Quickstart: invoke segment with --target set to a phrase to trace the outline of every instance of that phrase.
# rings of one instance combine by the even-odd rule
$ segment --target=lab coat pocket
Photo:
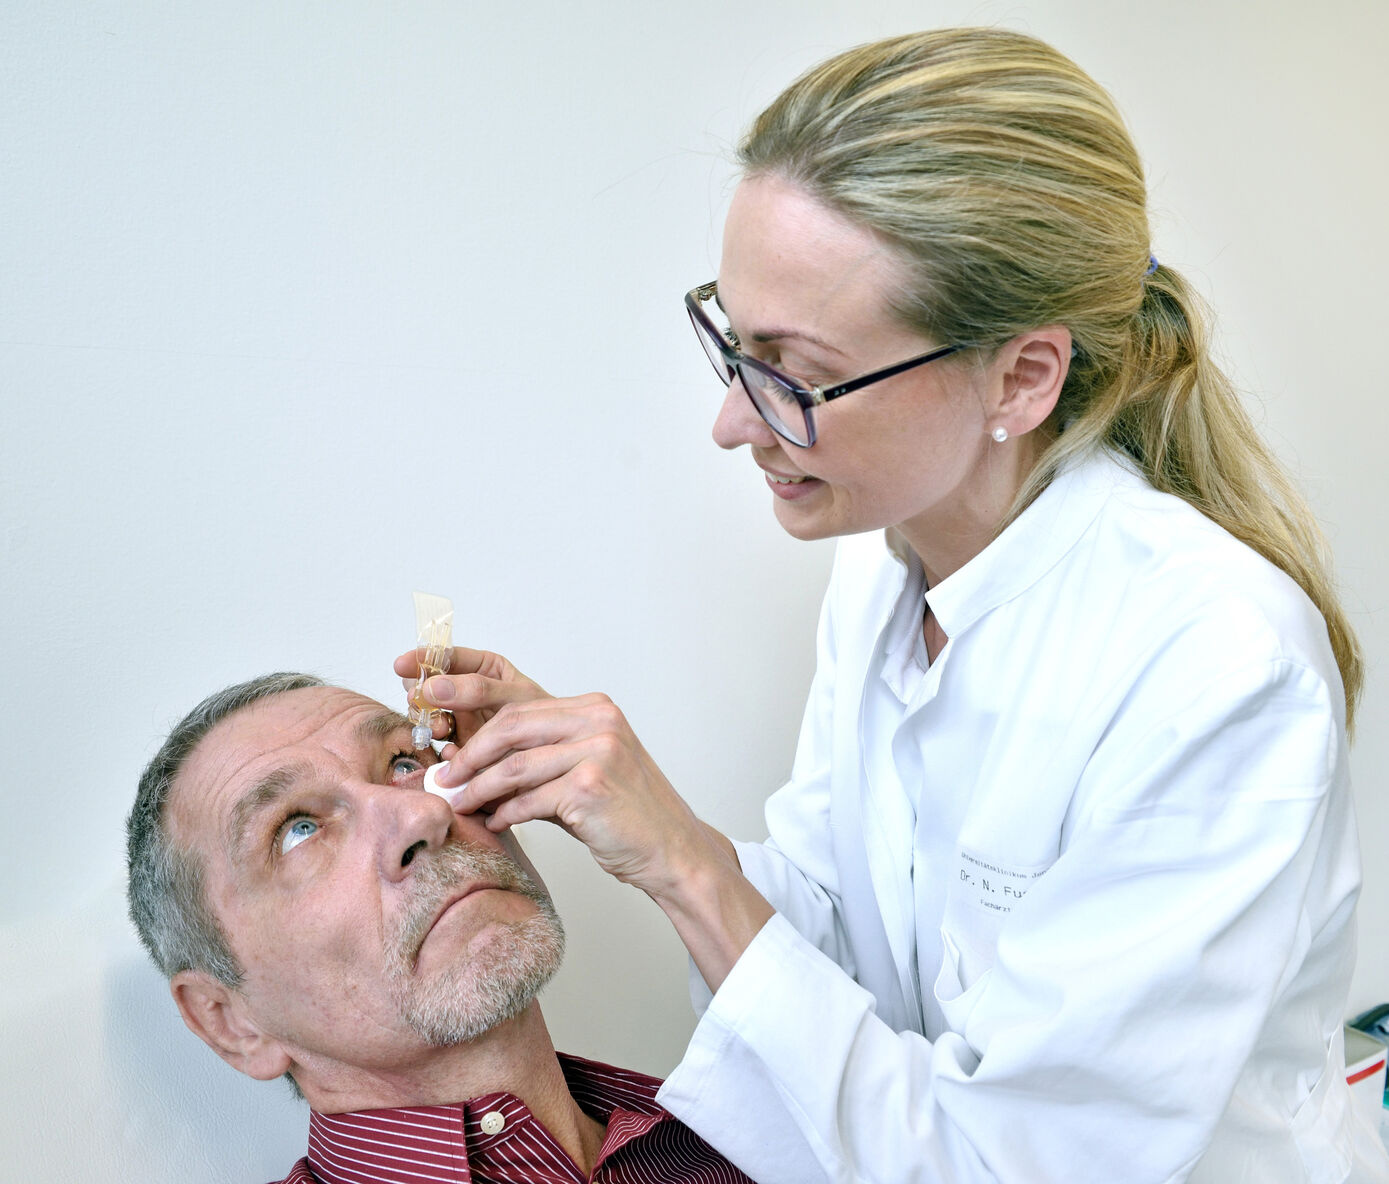
[[[1349,1149],[1353,1144],[1352,1119],[1349,1091],[1345,1083],[1343,1035],[1338,1031],[1333,1040],[1320,1077],[1293,1117],[1292,1132],[1310,1184],[1338,1184],[1346,1178],[1351,1166]]]
[[[934,995],[949,1029],[964,1036],[966,1024],[989,979],[991,968],[972,970],[974,959],[962,952],[960,944],[944,927],[941,931],[943,946],[941,967],[934,984]]]

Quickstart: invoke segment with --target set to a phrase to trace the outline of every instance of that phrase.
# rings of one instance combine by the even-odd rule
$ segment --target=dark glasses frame
[[[827,388],[805,386],[773,367],[746,355],[726,337],[704,310],[703,305],[717,294],[717,279],[698,286],[685,295],[685,304],[693,326],[703,345],[706,341],[718,349],[724,364],[721,368],[705,346],[705,352],[719,377],[728,386],[737,376],[759,415],[779,436],[800,447],[809,447],[815,443],[817,436],[812,411],[816,407],[870,385],[968,348],[959,344],[949,345]],[[751,383],[745,375],[749,369],[789,393],[800,408],[805,426],[804,439],[797,438],[792,427],[779,421],[776,413],[760,403],[753,392],[763,387],[755,378]]]

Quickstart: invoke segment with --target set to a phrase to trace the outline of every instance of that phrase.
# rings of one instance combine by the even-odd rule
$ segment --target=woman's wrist
[[[749,944],[774,913],[773,907],[742,873],[732,843],[710,827],[701,853],[674,870],[666,886],[659,892],[648,891],[670,920],[711,991],[716,991]]]

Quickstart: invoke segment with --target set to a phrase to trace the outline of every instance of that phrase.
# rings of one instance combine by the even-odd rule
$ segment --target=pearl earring
[[[1000,425],[992,430],[991,434],[993,439],[1000,444],[1006,442],[1009,438],[1008,430],[1004,426]]]

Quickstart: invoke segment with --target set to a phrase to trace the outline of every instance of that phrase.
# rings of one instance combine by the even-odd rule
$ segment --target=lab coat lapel
[[[874,884],[874,867],[887,882],[895,874],[890,860],[872,861],[863,826],[863,799],[869,785],[860,743],[861,714],[867,681],[882,632],[892,614],[905,578],[885,580],[878,590],[879,599],[858,620],[858,627],[871,631],[870,636],[844,648],[843,652],[864,655],[860,663],[851,669],[841,668],[835,691],[834,726],[836,739],[831,792],[831,820],[836,861],[841,877],[841,907],[852,944],[858,982],[877,997],[877,1015],[896,1030],[920,1028],[920,1007],[911,973],[910,951],[896,958],[882,916],[888,893],[895,890],[893,883]]]

